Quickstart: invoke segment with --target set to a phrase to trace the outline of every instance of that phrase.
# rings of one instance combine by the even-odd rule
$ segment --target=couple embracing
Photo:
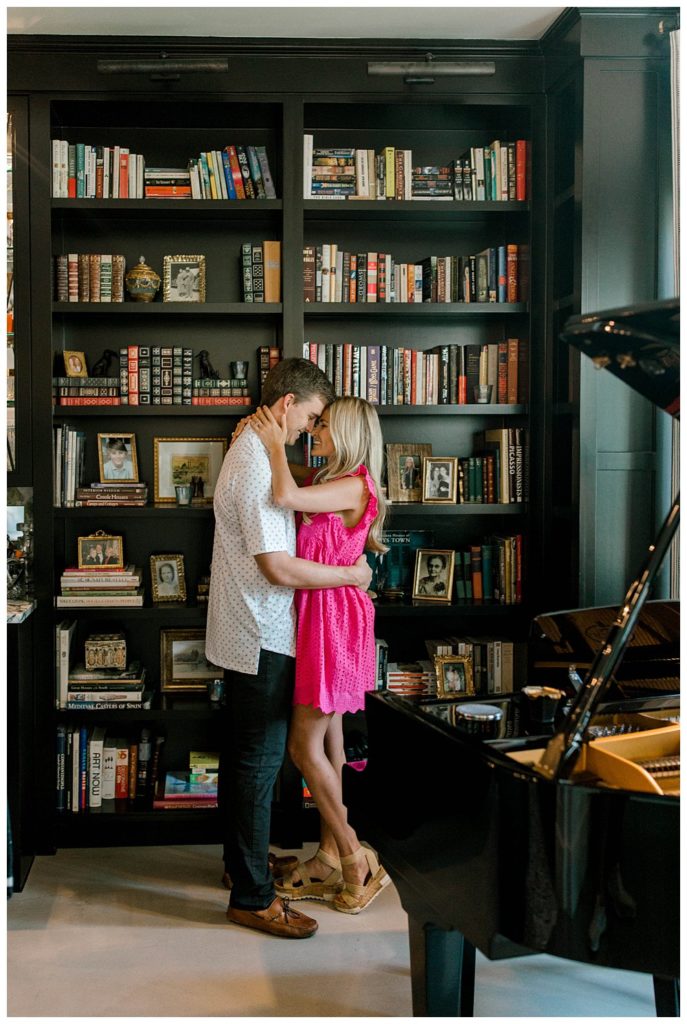
[[[206,655],[211,662],[224,667],[230,722],[227,793],[229,817],[224,859],[233,889],[227,915],[230,921],[284,937],[304,938],[317,931],[317,922],[291,907],[291,900],[325,899],[338,911],[355,915],[365,908],[390,880],[371,849],[363,847],[348,822],[341,789],[341,770],[345,760],[341,714],[363,709],[365,691],[375,688],[374,608],[365,592],[372,576],[363,550],[385,551],[380,539],[386,506],[379,487],[382,463],[382,437],[376,412],[364,399],[335,397],[330,382],[318,367],[303,359],[287,359],[271,370],[263,386],[263,406],[237,430],[219,476],[214,496],[215,532],[208,614]],[[315,856],[274,881],[268,851],[272,791],[287,746],[314,796],[321,816],[320,846]],[[306,430],[313,436],[313,453],[327,458],[326,465],[316,471],[288,463],[285,450]]]

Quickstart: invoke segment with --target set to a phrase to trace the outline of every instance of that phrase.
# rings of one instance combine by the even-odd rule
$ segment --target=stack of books
[[[153,808],[161,810],[168,809],[176,810],[183,809],[210,809],[218,806],[218,761],[205,765],[193,762],[194,753],[190,752],[191,769],[165,772],[164,786],[153,803]]]
[[[412,175],[412,199],[433,199],[450,200],[454,199],[453,190],[453,172],[449,166],[426,166],[413,168]]]
[[[93,482],[89,486],[77,487],[76,494],[75,507],[141,507],[147,505],[148,488],[146,483],[119,481],[114,480],[106,482]]]
[[[188,169],[153,167],[146,167],[144,174],[145,198],[164,199],[192,199],[192,194],[190,173]]]
[[[386,688],[392,692],[407,696],[424,696],[436,691],[436,676],[432,680],[433,672],[430,663],[426,662],[400,663],[392,662],[388,663],[386,679]]]
[[[310,191],[313,198],[343,198],[356,195],[356,150],[352,148],[317,148],[312,150],[312,160],[310,170]]]
[[[191,404],[201,406],[251,406],[252,400],[248,387],[247,378],[229,378],[221,379],[199,378],[193,380]]]
[[[75,710],[117,710],[121,709],[146,710],[151,708],[152,693],[145,690],[145,681],[146,671],[139,661],[133,661],[123,670],[105,668],[87,669],[83,663],[79,663],[69,670],[64,708]]]
[[[101,565],[93,568],[80,569],[73,567],[65,568],[61,578],[61,594],[55,598],[57,607],[139,607],[143,605],[144,589],[142,585],[142,570],[132,564],[122,569]]]
[[[53,403],[60,406],[77,406],[120,405],[120,377],[54,377],[53,382]]]

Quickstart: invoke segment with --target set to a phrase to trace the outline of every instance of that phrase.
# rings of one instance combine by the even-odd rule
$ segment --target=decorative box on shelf
[[[103,668],[110,668],[122,671],[126,670],[127,664],[127,652],[125,635],[121,632],[92,634],[85,640],[85,667],[90,671]]]

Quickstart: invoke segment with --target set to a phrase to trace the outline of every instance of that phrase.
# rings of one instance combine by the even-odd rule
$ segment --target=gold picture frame
[[[201,303],[205,302],[206,286],[206,261],[204,255],[194,254],[179,254],[163,256],[163,302],[192,302]]]
[[[64,350],[63,352],[65,373],[67,377],[80,378],[84,378],[88,376],[87,362],[85,353],[81,351],[71,350]]]
[[[162,629],[160,643],[160,683],[162,692],[189,692],[206,691],[208,682],[216,678],[223,678],[223,669],[209,663],[205,656],[205,636],[206,632],[204,628],[191,628],[187,629]]]
[[[139,481],[139,477],[135,433],[125,432],[97,433],[100,483],[121,481],[134,483]],[[126,475],[120,474],[123,469]]]
[[[424,458],[432,456],[432,446],[428,443],[406,444],[389,443],[385,445],[387,465],[388,497],[391,503],[420,503],[422,499],[422,464]]]
[[[227,438],[218,437],[155,437],[153,441],[154,445],[154,503],[159,504],[173,504],[176,500],[175,486],[179,484],[192,484],[194,479],[202,478],[202,497],[193,498],[195,503],[203,502],[209,505],[213,500],[215,486],[227,448]]]
[[[474,685],[471,659],[464,655],[441,655],[434,658],[434,663],[437,681],[437,696],[446,699],[457,699],[461,697],[474,695]]]
[[[455,560],[455,550],[449,549],[421,549],[416,550],[416,556],[412,598],[416,600],[434,601],[450,604],[453,587]]]
[[[77,564],[79,569],[93,569],[102,568],[109,569],[124,568],[123,536],[106,534],[103,530],[93,534],[77,538]]]
[[[438,456],[429,456],[422,459],[422,502],[430,504],[455,504],[457,495],[458,467],[458,457]]]
[[[150,556],[151,590],[153,602],[185,602],[187,597],[185,577],[184,558],[183,554],[155,554]]]

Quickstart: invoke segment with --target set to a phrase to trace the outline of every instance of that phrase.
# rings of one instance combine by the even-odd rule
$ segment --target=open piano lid
[[[567,322],[560,338],[592,358],[597,367],[606,369],[672,416],[679,417],[679,332],[680,322],[679,299],[673,299],[571,318]],[[641,611],[679,524],[679,496],[675,501],[638,575],[632,583],[605,636],[599,639],[599,646],[574,702],[564,729],[553,737],[537,767],[544,776],[556,779],[570,777],[584,742],[586,730],[595,711],[605,696],[638,624]]]
[[[590,357],[598,368],[604,368],[672,416],[679,416],[680,310],[679,298],[569,318],[560,338]]]

